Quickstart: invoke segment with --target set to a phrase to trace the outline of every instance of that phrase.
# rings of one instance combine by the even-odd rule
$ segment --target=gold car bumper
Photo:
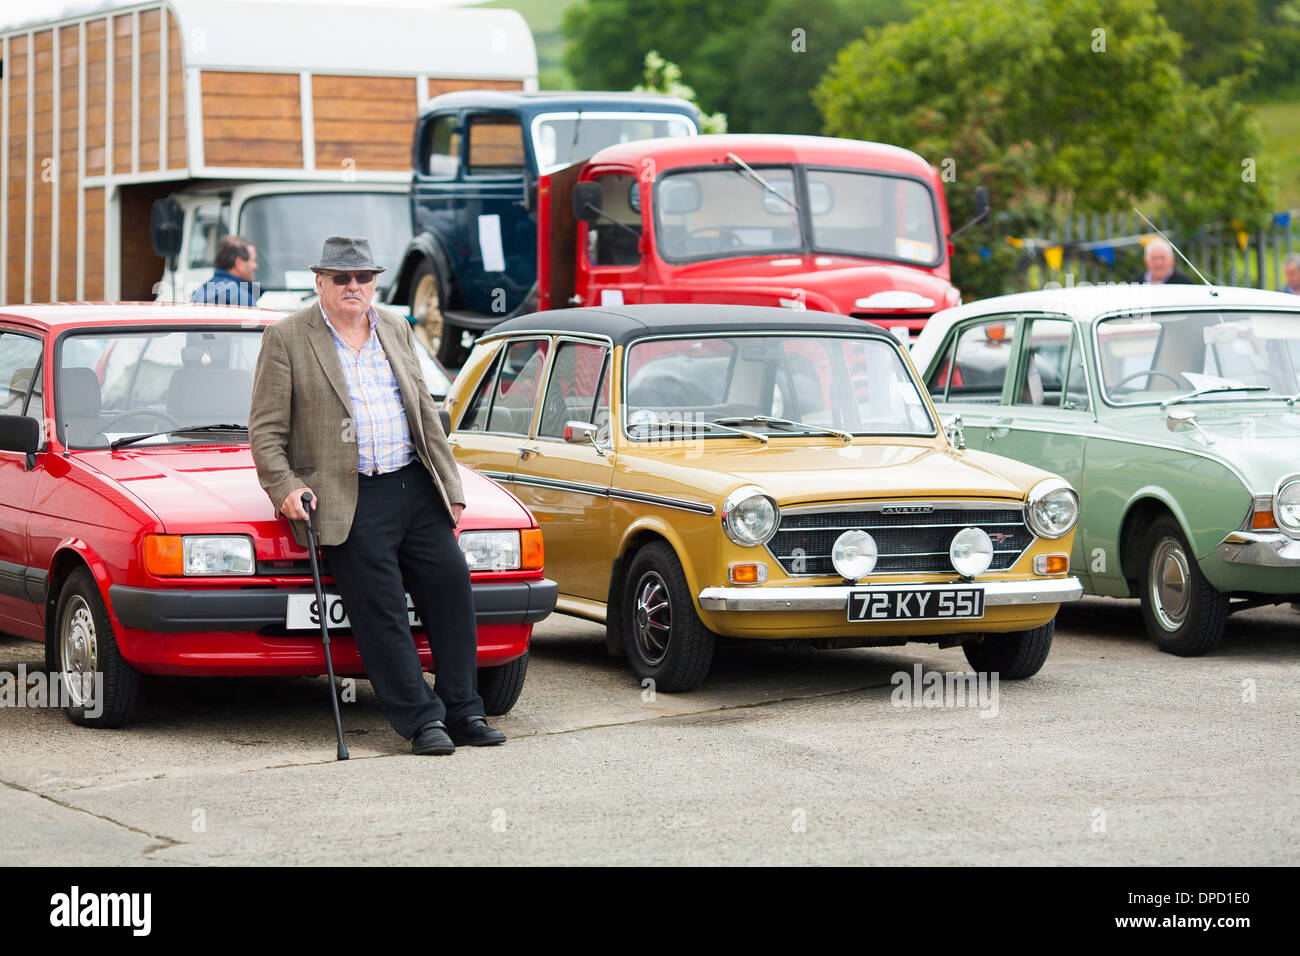
[[[888,592],[917,590],[918,584],[899,585],[864,585],[772,587],[711,587],[703,589],[697,597],[702,611],[793,611],[798,612],[847,610],[850,592]],[[1030,581],[1001,581],[972,584],[983,589],[985,607],[1054,604],[1076,600],[1082,596],[1083,587],[1075,577]]]

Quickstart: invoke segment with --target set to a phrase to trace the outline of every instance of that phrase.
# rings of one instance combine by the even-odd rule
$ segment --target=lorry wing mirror
[[[600,186],[595,182],[588,181],[575,184],[573,192],[573,213],[576,220],[590,223],[594,222],[600,217],[602,192]]]
[[[949,235],[949,242],[955,239],[974,225],[983,223],[987,225],[990,221],[991,204],[987,187],[980,186],[975,189],[974,198],[975,210],[973,217],[966,223]]]
[[[180,204],[170,196],[154,200],[151,209],[151,234],[153,249],[158,257],[168,258],[178,255],[181,249],[184,214]]]

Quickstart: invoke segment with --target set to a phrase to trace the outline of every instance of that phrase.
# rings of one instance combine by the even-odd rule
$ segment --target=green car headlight
[[[521,568],[521,546],[519,530],[475,530],[461,532],[458,536],[458,543],[471,571],[488,570],[513,570]]]
[[[758,486],[745,486],[729,494],[724,501],[721,518],[724,531],[732,541],[743,546],[755,546],[764,544],[775,534],[779,525],[779,508],[775,499]]]
[[[256,569],[254,549],[251,538],[243,536],[187,535],[182,537],[183,574],[196,576],[253,575]]]
[[[1079,515],[1079,496],[1068,483],[1058,477],[1040,481],[1030,492],[1027,504],[1026,517],[1031,529],[1036,535],[1047,538],[1059,538],[1070,532],[1077,522]]]
[[[1274,516],[1279,526],[1286,531],[1293,533],[1300,534],[1300,477],[1287,482],[1280,487],[1274,499]]]

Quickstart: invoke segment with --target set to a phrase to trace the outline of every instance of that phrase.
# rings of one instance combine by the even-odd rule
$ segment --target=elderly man
[[[1195,280],[1178,271],[1175,267],[1175,254],[1170,244],[1162,238],[1156,238],[1147,242],[1144,250],[1145,274],[1137,281],[1148,284],[1194,284]]]
[[[219,240],[215,260],[214,275],[191,294],[191,301],[210,304],[255,306],[261,294],[254,279],[258,266],[255,246],[244,238],[236,235],[226,235]]]
[[[249,424],[252,453],[261,484],[279,512],[289,518],[297,541],[305,544],[303,492],[313,492],[312,509],[319,507],[320,540],[348,615],[361,657],[386,717],[417,754],[449,754],[459,745],[501,744],[506,736],[488,726],[477,690],[477,632],[468,567],[452,532],[465,503],[456,465],[420,370],[408,321],[372,306],[378,266],[365,238],[330,237],[314,270],[319,301],[266,329],[255,375]],[[436,688],[427,685],[409,625],[403,579],[427,632],[436,672]]]
[[[1282,264],[1286,282],[1280,287],[1279,291],[1296,295],[1300,295],[1300,254],[1292,253],[1287,256]]]

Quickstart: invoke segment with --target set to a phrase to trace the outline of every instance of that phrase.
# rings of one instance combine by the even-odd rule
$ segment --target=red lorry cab
[[[825,137],[765,135],[713,135],[631,142],[603,148],[587,162],[556,171],[539,181],[539,235],[539,308],[628,303],[735,303],[830,311],[917,333],[931,314],[961,302],[949,275],[950,223],[939,173],[917,154],[895,146]]]

